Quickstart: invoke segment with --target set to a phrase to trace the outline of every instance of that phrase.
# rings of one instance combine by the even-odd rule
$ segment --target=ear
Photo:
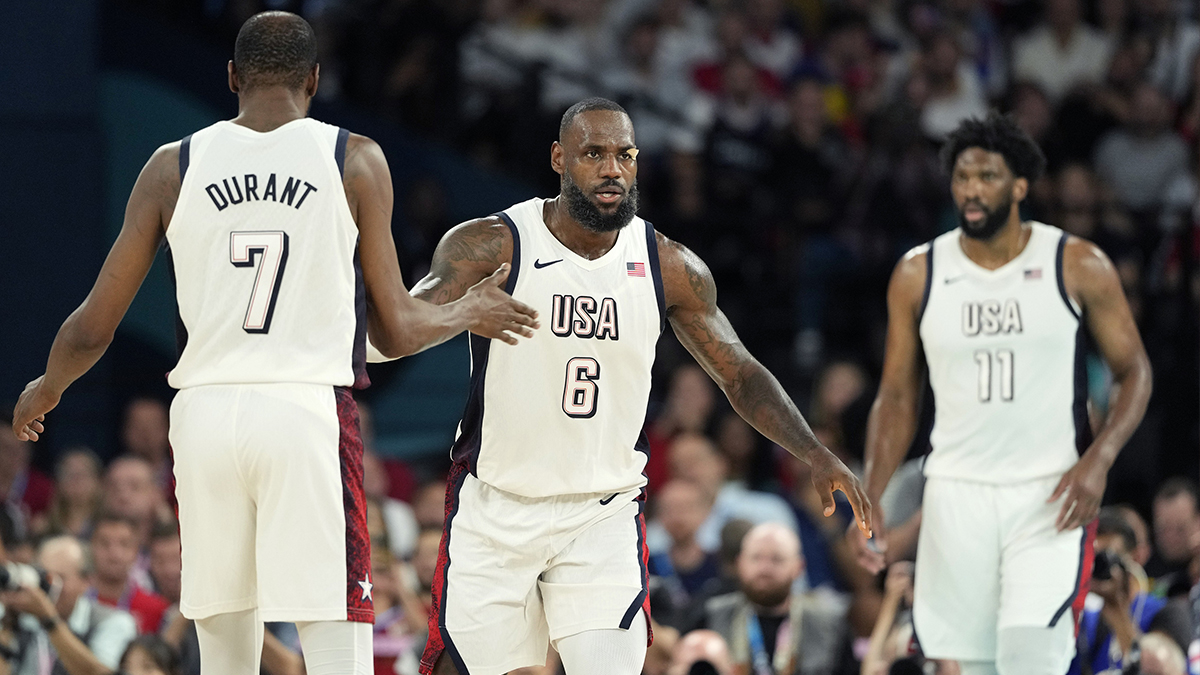
[[[565,174],[565,151],[559,141],[553,141],[551,149],[551,166],[554,171],[560,175]]]
[[[238,82],[238,78],[234,63],[231,59],[227,65],[228,81],[228,85],[231,91],[236,94],[240,92],[240,86]]]
[[[316,95],[319,83],[319,63],[314,65],[312,70],[306,79],[305,88],[306,97],[311,99]]]
[[[1012,198],[1014,205],[1024,200],[1028,194],[1029,188],[1030,187],[1028,179],[1023,177],[1017,177],[1014,181],[1012,189]]]

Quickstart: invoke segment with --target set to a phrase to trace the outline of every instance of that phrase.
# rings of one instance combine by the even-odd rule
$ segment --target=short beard
[[[993,210],[989,210],[981,205],[985,213],[985,219],[978,225],[973,225],[967,221],[961,209],[959,209],[959,220],[963,234],[977,240],[990,240],[1007,222],[1011,212],[1013,201],[1010,197]]]
[[[742,589],[743,593],[752,604],[765,608],[773,608],[778,606],[788,599],[791,592],[791,584],[787,584],[770,588],[752,588],[747,584],[742,584]]]
[[[628,225],[636,214],[638,207],[638,188],[635,180],[613,213],[605,215],[584,193],[568,174],[564,172],[562,182],[562,193],[569,215],[587,230],[598,233],[605,233],[619,230]]]

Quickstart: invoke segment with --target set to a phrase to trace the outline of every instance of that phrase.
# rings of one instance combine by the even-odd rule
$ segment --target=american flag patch
[[[1042,268],[1034,268],[1032,269],[1024,269],[1024,280],[1037,280],[1042,278]]]
[[[627,262],[626,266],[627,268],[627,276],[634,277],[646,277],[645,263],[641,262]]]

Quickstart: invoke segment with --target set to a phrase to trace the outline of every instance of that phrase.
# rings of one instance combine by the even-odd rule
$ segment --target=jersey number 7
[[[278,294],[284,273],[288,254],[289,235],[282,231],[242,231],[230,233],[230,261],[236,268],[253,267],[257,264],[258,269],[243,324],[244,332],[266,334],[269,330]]]

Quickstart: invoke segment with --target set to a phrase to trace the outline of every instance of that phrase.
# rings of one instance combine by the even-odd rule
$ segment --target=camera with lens
[[[1120,568],[1123,572],[1128,572],[1125,563],[1117,552],[1107,549],[1102,549],[1095,553],[1093,572],[1093,578],[1102,581],[1112,579],[1114,568]]]
[[[45,571],[30,565],[13,562],[8,562],[0,566],[0,590],[8,591],[35,586],[39,587],[49,595],[53,586],[52,579]]]

